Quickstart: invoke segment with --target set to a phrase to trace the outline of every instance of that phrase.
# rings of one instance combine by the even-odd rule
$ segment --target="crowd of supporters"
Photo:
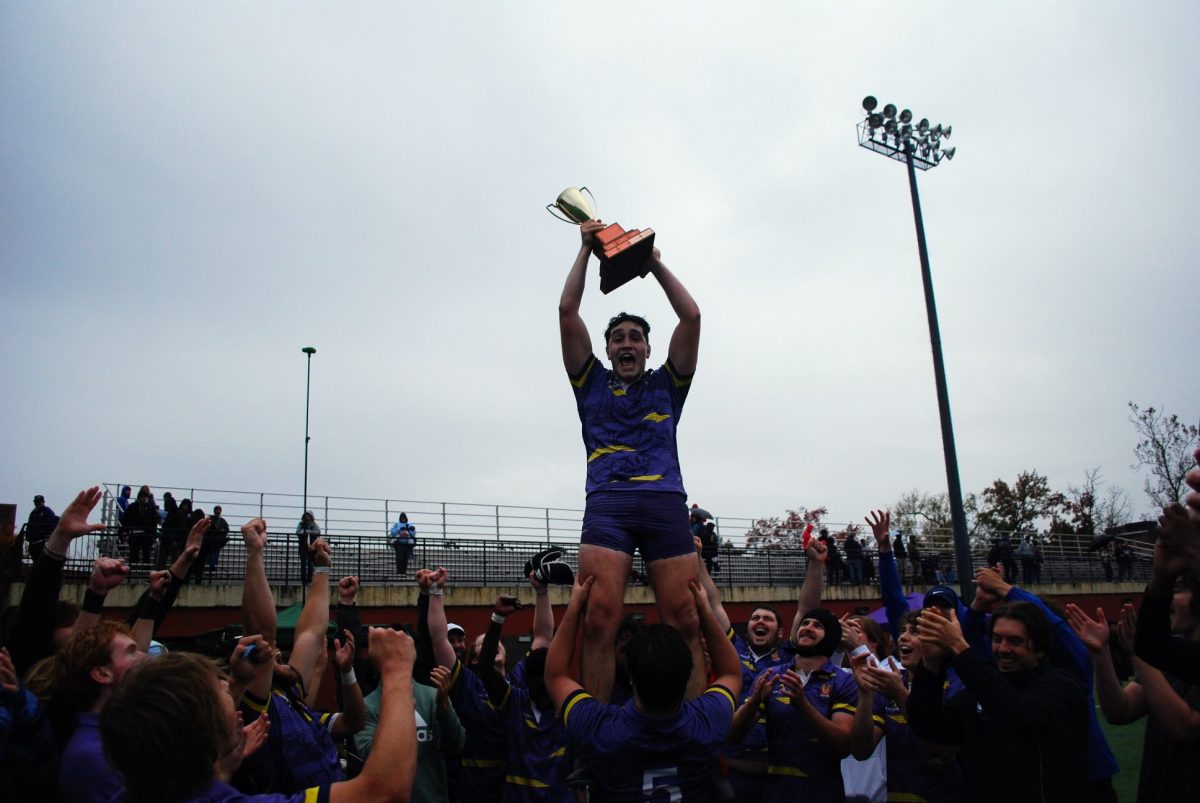
[[[81,606],[59,599],[70,542],[102,528],[87,521],[102,496],[98,487],[79,493],[42,537],[19,603],[5,612],[0,653],[0,799],[86,801],[531,801],[804,801],[1116,801],[1112,778],[1140,768],[1118,766],[1096,715],[1115,725],[1147,718],[1138,800],[1192,800],[1200,783],[1200,479],[1199,467],[1187,476],[1194,491],[1160,517],[1152,578],[1138,606],[1126,605],[1117,621],[1071,604],[1060,610],[1016,585],[1003,564],[977,571],[975,598],[963,601],[946,585],[928,589],[921,610],[909,610],[887,512],[869,515],[883,608],[879,616],[836,617],[820,604],[830,548],[819,538],[806,545],[809,567],[790,616],[770,605],[756,606],[743,628],[731,622],[697,537],[697,577],[688,588],[698,622],[705,683],[694,686],[696,650],[676,628],[627,616],[610,645],[617,672],[610,689],[588,688],[577,661],[594,577],[576,577],[550,553],[527,566],[534,632],[518,656],[504,650],[504,622],[524,605],[518,596],[496,597],[488,630],[473,635],[447,620],[446,605],[456,591],[446,568],[418,568],[415,628],[363,627],[357,604],[359,579],[330,577],[331,546],[316,533],[299,533],[312,565],[303,610],[290,637],[280,631],[263,560],[269,525],[260,518],[243,524],[242,638],[220,660],[161,648],[152,640],[185,583],[201,581],[218,516],[196,516],[181,503],[167,553],[124,622],[104,612],[105,595],[131,579],[124,559],[97,558]],[[122,510],[132,553],[138,531],[141,493]],[[556,622],[549,588],[571,584],[569,603]],[[329,673],[337,692],[333,710],[322,710],[322,680]],[[858,582],[868,553],[848,570]]]

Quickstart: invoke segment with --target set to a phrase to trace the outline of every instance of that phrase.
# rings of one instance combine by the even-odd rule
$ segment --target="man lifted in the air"
[[[681,631],[693,653],[693,672],[688,697],[695,697],[703,688],[704,659],[699,642],[699,622],[689,584],[697,578],[697,567],[677,449],[676,426],[696,368],[700,329],[700,310],[690,294],[662,262],[657,247],[647,264],[679,319],[671,338],[666,362],[659,369],[647,370],[650,326],[643,318],[623,312],[611,319],[605,331],[605,349],[612,370],[601,365],[593,353],[590,335],[579,312],[594,233],[605,225],[599,220],[581,224],[582,243],[565,284],[558,308],[564,364],[574,389],[587,457],[586,503],[579,556],[580,581],[594,575],[583,626],[582,672],[585,685],[598,699],[608,701],[614,679],[614,642],[623,607],[623,596],[635,548],[639,549],[646,564],[661,619]]]

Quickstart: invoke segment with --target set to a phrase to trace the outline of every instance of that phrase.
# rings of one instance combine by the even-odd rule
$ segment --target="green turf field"
[[[1132,724],[1121,726],[1109,725],[1104,719],[1103,715],[1098,712],[1099,720],[1111,747],[1118,761],[1121,770],[1113,780],[1120,803],[1132,803],[1136,800],[1145,722],[1144,718]]]

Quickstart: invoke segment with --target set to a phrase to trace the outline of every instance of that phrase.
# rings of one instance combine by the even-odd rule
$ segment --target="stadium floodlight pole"
[[[302,517],[307,510],[308,461],[309,441],[309,409],[311,378],[311,359],[316,350],[313,346],[302,347],[302,352],[307,355],[306,387],[305,422],[304,461]]]
[[[932,125],[925,117],[914,125],[912,112],[887,103],[879,113],[877,98],[868,95],[861,104],[867,115],[857,125],[860,146],[905,163],[907,167],[916,231],[933,360],[954,541],[961,599],[967,604],[973,597],[973,570],[959,475],[937,313],[916,178],[916,169],[926,170],[954,157],[957,148],[942,148],[942,140],[951,136],[952,126]]]

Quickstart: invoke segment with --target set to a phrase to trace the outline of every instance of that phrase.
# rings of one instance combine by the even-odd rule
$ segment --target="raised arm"
[[[877,510],[864,519],[870,527],[876,542],[879,556],[878,569],[881,596],[884,604],[889,629],[894,639],[899,639],[899,620],[908,609],[908,604],[905,595],[890,536],[890,513],[885,510]]]
[[[559,304],[559,316],[560,334],[564,366],[569,375],[578,372],[592,352],[591,340],[583,320],[579,313],[586,281],[586,271],[594,240],[594,232],[603,228],[605,224],[597,220],[581,223],[581,246],[566,280]]]
[[[98,622],[105,598],[108,592],[120,585],[129,574],[129,569],[124,560],[102,557],[95,560],[82,607],[76,619],[74,630],[78,632],[89,629]]]
[[[331,555],[328,543],[322,539],[318,539],[309,547],[313,554],[314,572],[308,591],[308,595],[296,625],[293,646],[288,663],[300,674],[305,689],[313,689],[312,681],[322,659],[329,619],[329,587]]]
[[[707,598],[708,604],[723,634],[728,636],[731,626],[731,622],[726,611],[723,606],[722,598],[718,588],[708,571],[701,553],[702,545],[699,537],[694,537],[698,564],[697,575]]]
[[[453,647],[449,642],[447,628],[448,624],[444,608],[444,590],[449,575],[444,566],[435,571],[425,569],[417,570],[416,579],[422,595],[428,595],[428,624],[434,659],[437,665],[452,669],[458,660]]]
[[[828,557],[828,550],[826,545],[814,537],[806,550],[808,561],[804,579],[798,593],[797,609],[787,636],[790,640],[794,638],[804,614],[808,611],[820,607],[821,597],[823,589],[824,565]]]
[[[354,634],[347,628],[343,633],[343,639],[334,639],[334,662],[340,674],[342,689],[342,713],[334,722],[331,732],[334,740],[352,736],[364,727],[366,720],[366,711],[363,694],[356,677],[354,669],[355,640]]]
[[[868,656],[865,654],[851,659],[852,668],[858,687],[858,698],[849,736],[850,753],[856,760],[864,760],[870,757],[883,734],[882,726],[876,720],[874,709],[874,697],[872,681],[867,677]]]
[[[698,306],[688,291],[662,261],[659,249],[655,248],[649,261],[650,271],[658,281],[678,318],[678,322],[672,334],[668,355],[673,368],[681,375],[686,376],[692,374],[696,370],[700,333],[701,314]]]
[[[728,619],[723,627],[709,604],[708,596],[698,583],[691,582],[690,587],[696,606],[702,633],[711,659],[713,672],[716,677],[714,683],[723,686],[729,690],[735,700],[740,696],[742,683],[742,667],[736,651],[727,636],[728,628]]]
[[[246,567],[243,585],[242,606],[244,631],[251,635],[261,635],[268,643],[275,645],[277,626],[275,602],[267,578],[264,561],[264,552],[268,541],[266,520],[256,517],[241,526],[246,552]]]
[[[1066,621],[1089,651],[1095,668],[1095,697],[1106,720],[1115,726],[1135,721],[1147,713],[1141,686],[1135,682],[1122,687],[1116,672],[1109,649],[1109,628],[1103,610],[1098,608],[1094,620],[1072,602],[1065,606]]]
[[[505,702],[510,688],[502,672],[496,669],[495,664],[504,623],[507,617],[519,609],[520,605],[516,597],[501,595],[496,597],[488,630],[486,632],[479,652],[478,673],[494,706],[501,707]]]
[[[554,635],[554,618],[552,605],[549,599],[548,586],[539,582],[532,571],[528,577],[529,582],[535,593],[535,602],[533,636],[530,649],[535,650],[549,647]]]
[[[53,653],[52,636],[54,625],[53,619],[62,584],[62,574],[71,543],[74,539],[105,528],[103,524],[89,524],[87,519],[102,496],[100,488],[96,486],[80,492],[65,509],[29,575],[21,599],[17,620],[9,635],[8,644],[16,671],[21,676],[38,660]]]
[[[417,753],[416,730],[412,692],[412,669],[415,658],[415,648],[410,637],[402,632],[381,628],[371,628],[369,632],[369,652],[380,673],[382,694],[379,717],[370,754],[360,774],[352,780],[335,784],[330,789],[330,803],[353,803],[390,800],[406,803],[411,800]]]
[[[578,677],[571,671],[571,665],[574,655],[578,628],[594,578],[590,576],[582,582],[577,577],[567,609],[547,652],[544,672],[547,689],[556,710],[560,711],[567,697],[581,687]]]
[[[155,630],[158,615],[172,581],[172,575],[168,570],[150,571],[149,580],[149,588],[142,599],[131,627],[132,638],[142,652],[147,652]]]

